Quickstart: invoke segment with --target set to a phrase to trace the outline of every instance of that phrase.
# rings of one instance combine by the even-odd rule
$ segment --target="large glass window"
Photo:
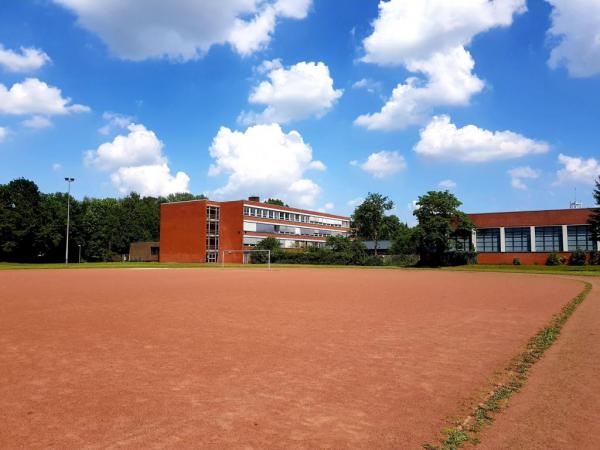
[[[546,227],[535,227],[536,243],[536,252],[558,252],[563,250],[562,227],[560,226],[550,226]]]
[[[500,228],[490,228],[488,229],[478,229],[476,232],[476,238],[477,252],[483,253],[492,252],[500,252]]]
[[[518,227],[516,228],[505,228],[505,252],[531,252],[531,232],[529,227]]]
[[[569,251],[573,251],[578,249],[590,251],[595,249],[594,243],[592,239],[591,230],[589,225],[579,225],[575,226],[567,226],[568,242],[568,247]]]
[[[461,251],[470,251],[471,243],[471,238],[467,235],[461,235],[455,234],[451,236],[449,244],[452,250]]]

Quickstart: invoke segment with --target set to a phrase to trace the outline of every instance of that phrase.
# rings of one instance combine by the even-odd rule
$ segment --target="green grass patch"
[[[443,270],[463,271],[482,272],[494,272],[517,273],[544,274],[562,274],[588,276],[600,276],[600,266],[595,265],[577,266],[566,265],[558,266],[528,265],[522,265],[518,266],[510,265],[491,265],[475,264],[462,266],[444,268]]]
[[[424,444],[423,448],[427,450],[456,450],[468,442],[478,443],[477,434],[483,427],[492,423],[495,414],[502,410],[512,395],[520,390],[526,381],[531,368],[556,341],[564,325],[569,318],[588,295],[592,288],[591,284],[586,282],[583,290],[573,299],[561,309],[560,313],[554,315],[548,325],[542,329],[528,341],[525,351],[516,356],[505,370],[503,376],[504,382],[497,385],[463,422],[446,429],[442,432],[444,436],[440,445]]]

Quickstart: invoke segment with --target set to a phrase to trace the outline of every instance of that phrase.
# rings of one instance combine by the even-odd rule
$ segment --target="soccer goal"
[[[252,259],[254,254],[260,255],[262,260],[255,261],[258,263],[267,263],[269,271],[271,268],[271,250],[263,250],[254,249],[250,250],[223,250],[222,253],[221,263],[224,268],[226,261],[226,255],[243,254],[243,264],[252,263]]]

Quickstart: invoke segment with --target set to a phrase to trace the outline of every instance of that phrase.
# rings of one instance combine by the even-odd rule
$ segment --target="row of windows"
[[[535,248],[537,252],[558,252],[563,251],[563,235],[561,226],[545,226],[541,227],[535,227]],[[531,244],[531,232],[529,227],[517,227],[513,228],[505,228],[505,252],[530,252],[532,247]],[[579,225],[575,226],[567,226],[568,246],[568,251],[573,251],[579,249],[588,251],[596,249],[596,246],[592,239],[590,226],[586,225]],[[491,252],[500,252],[500,228],[490,228],[476,230],[476,237],[477,251],[482,253]]]
[[[256,232],[280,234],[301,235],[308,236],[325,237],[341,235],[345,235],[346,233],[334,230],[330,230],[307,228],[297,227],[282,225],[272,224],[256,223]]]
[[[345,221],[340,219],[335,219],[316,216],[279,211],[268,209],[249,207],[245,206],[244,209],[244,215],[247,216],[274,219],[295,222],[317,224],[349,228],[349,221]]]
[[[321,247],[325,247],[325,242],[319,242],[300,240],[282,239],[278,241],[280,241],[282,248],[298,248]],[[259,237],[254,237],[246,236],[243,240],[243,246],[253,247],[256,245],[265,238]]]

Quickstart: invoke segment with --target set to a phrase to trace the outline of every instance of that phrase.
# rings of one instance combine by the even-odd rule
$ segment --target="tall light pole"
[[[67,222],[66,241],[65,260],[65,264],[68,264],[69,250],[69,236],[70,214],[70,188],[71,182],[75,182],[75,179],[70,177],[64,177],[65,181],[68,183],[67,200],[67,207],[68,205],[67,214]]]

